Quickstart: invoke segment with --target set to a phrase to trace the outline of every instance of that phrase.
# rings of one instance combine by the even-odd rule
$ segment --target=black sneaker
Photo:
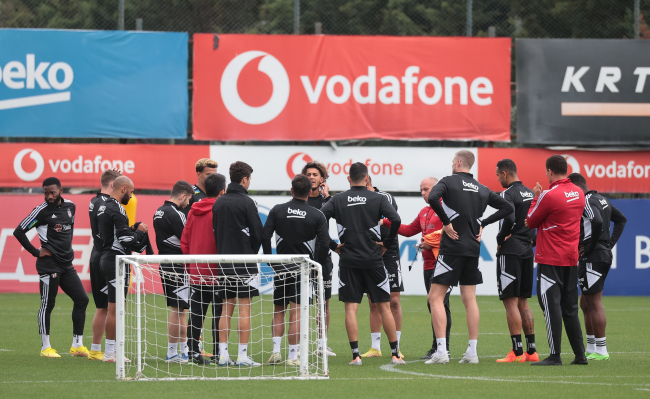
[[[421,360],[428,360],[436,353],[436,349],[434,348],[433,348],[429,350],[425,355],[421,357]]]
[[[588,361],[584,353],[579,355],[576,355],[575,358],[571,363],[571,365],[588,365]]]
[[[199,354],[192,356],[190,356],[190,362],[195,364],[200,365],[206,366],[211,364],[210,360],[206,359]]]
[[[562,366],[561,356],[557,355],[550,355],[550,356],[543,360],[538,362],[531,363],[531,366]]]

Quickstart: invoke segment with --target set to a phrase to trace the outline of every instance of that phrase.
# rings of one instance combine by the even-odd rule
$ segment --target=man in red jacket
[[[537,235],[535,261],[538,265],[537,276],[537,293],[539,302],[545,317],[550,352],[550,356],[543,360],[531,364],[541,366],[562,365],[561,356],[562,320],[576,359],[570,364],[587,364],[578,311],[578,283],[577,266],[579,258],[578,249],[580,234],[580,222],[585,203],[584,192],[567,178],[567,163],[564,157],[556,154],[546,159],[546,172],[550,185],[549,189],[544,191],[538,182],[533,191],[534,197],[525,224],[530,228],[537,228]]]
[[[210,365],[210,360],[202,358],[199,346],[199,340],[208,306],[212,302],[214,351],[213,361],[217,361],[219,357],[219,340],[218,327],[222,309],[222,300],[217,293],[217,276],[218,264],[200,263],[187,263],[185,267],[188,273],[191,287],[193,292],[190,301],[190,320],[188,324],[189,361],[201,365]],[[181,250],[185,255],[217,254],[216,244],[213,232],[213,220],[212,209],[214,202],[225,192],[226,182],[224,175],[216,173],[208,176],[204,182],[206,198],[192,204],[181,239]]]

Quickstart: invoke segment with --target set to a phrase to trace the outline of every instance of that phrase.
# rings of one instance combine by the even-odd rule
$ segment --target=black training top
[[[384,259],[392,260],[396,257],[399,257],[399,243],[397,235],[392,241],[386,240],[390,233],[390,229],[382,225],[380,229],[383,243],[387,249],[383,256]],[[386,196],[387,199],[396,211],[398,211],[398,207],[394,197],[390,194],[386,192],[379,190],[375,187],[375,191],[380,194]]]
[[[115,255],[124,254],[128,255],[132,252],[136,252],[140,253],[145,251],[149,236],[141,231],[132,229],[129,225],[128,217],[124,208],[116,199],[109,197],[104,204],[99,207],[97,214],[99,229],[103,244],[103,249],[102,260],[107,259],[115,260]]]
[[[91,232],[93,239],[93,252],[97,252],[101,253],[103,250],[103,243],[99,229],[97,214],[99,208],[104,205],[106,201],[109,197],[107,194],[99,193],[91,199],[89,206],[89,217],[91,228]]]
[[[156,210],[153,221],[153,225],[156,236],[156,242],[159,254],[164,255],[182,255],[180,244],[183,230],[186,223],[186,216],[178,207],[174,202],[169,201],[165,201],[163,205]]]
[[[622,233],[627,220],[625,216],[616,208],[611,203],[607,198],[592,190],[585,195],[585,206],[581,223],[581,230],[580,245],[584,247],[584,253],[581,257],[582,260],[589,262],[612,262],[612,256],[611,249],[616,244]],[[614,222],[614,227],[610,238],[610,223]]]
[[[497,243],[501,248],[496,255],[505,255],[522,259],[533,257],[533,243],[535,239],[535,230],[527,227],[525,223],[531,203],[534,197],[533,192],[520,181],[515,181],[509,185],[507,189],[501,193],[501,197],[505,199],[514,207],[515,211],[505,218],[500,221],[500,230],[497,236]],[[504,239],[510,235],[507,240]]]
[[[197,183],[191,187],[194,191],[193,195],[190,199],[188,206],[184,208],[180,211],[185,214],[186,218],[188,214],[191,207],[193,203],[198,202],[207,197],[206,193],[202,190],[200,188]]]

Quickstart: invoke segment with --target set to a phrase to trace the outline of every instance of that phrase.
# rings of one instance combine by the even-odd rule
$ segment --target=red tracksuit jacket
[[[527,218],[527,224],[529,228],[537,228],[537,234],[535,262],[542,264],[557,266],[577,266],[579,257],[578,252],[578,247],[580,235],[580,222],[585,204],[585,197],[581,189],[575,185],[567,178],[555,182],[531,202],[530,208]]]
[[[181,239],[181,249],[184,254],[217,254],[217,250],[213,230],[213,221],[212,208],[216,198],[205,198],[200,201],[193,203],[188,215]],[[218,264],[208,264],[186,263],[185,268],[189,275],[191,284],[217,284],[216,280],[210,278],[217,275]]]

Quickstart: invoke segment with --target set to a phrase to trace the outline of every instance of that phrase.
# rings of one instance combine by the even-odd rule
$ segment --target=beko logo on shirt
[[[580,197],[579,193],[576,191],[572,191],[568,192],[564,192],[566,198],[568,198],[567,202],[570,202],[579,199]]]
[[[157,211],[156,211],[154,216],[154,220],[157,219],[162,218],[164,215],[164,211],[159,210]]]
[[[288,214],[292,216],[286,216],[289,218],[305,218],[307,213],[308,212],[298,209],[293,209],[289,207],[287,211]]]
[[[468,183],[463,180],[462,182],[464,187],[467,187],[462,190],[467,191],[478,192],[478,186],[470,182],[471,183]]]
[[[529,201],[533,199],[533,193],[529,192],[523,192],[521,191],[519,192],[521,196],[522,197],[524,202],[527,201]]]
[[[107,206],[103,205],[98,208],[97,216],[99,216],[103,214],[106,208],[106,207]]]
[[[367,198],[359,196],[353,197],[348,196],[348,202],[349,202],[348,206],[361,205],[366,203],[367,199]]]

